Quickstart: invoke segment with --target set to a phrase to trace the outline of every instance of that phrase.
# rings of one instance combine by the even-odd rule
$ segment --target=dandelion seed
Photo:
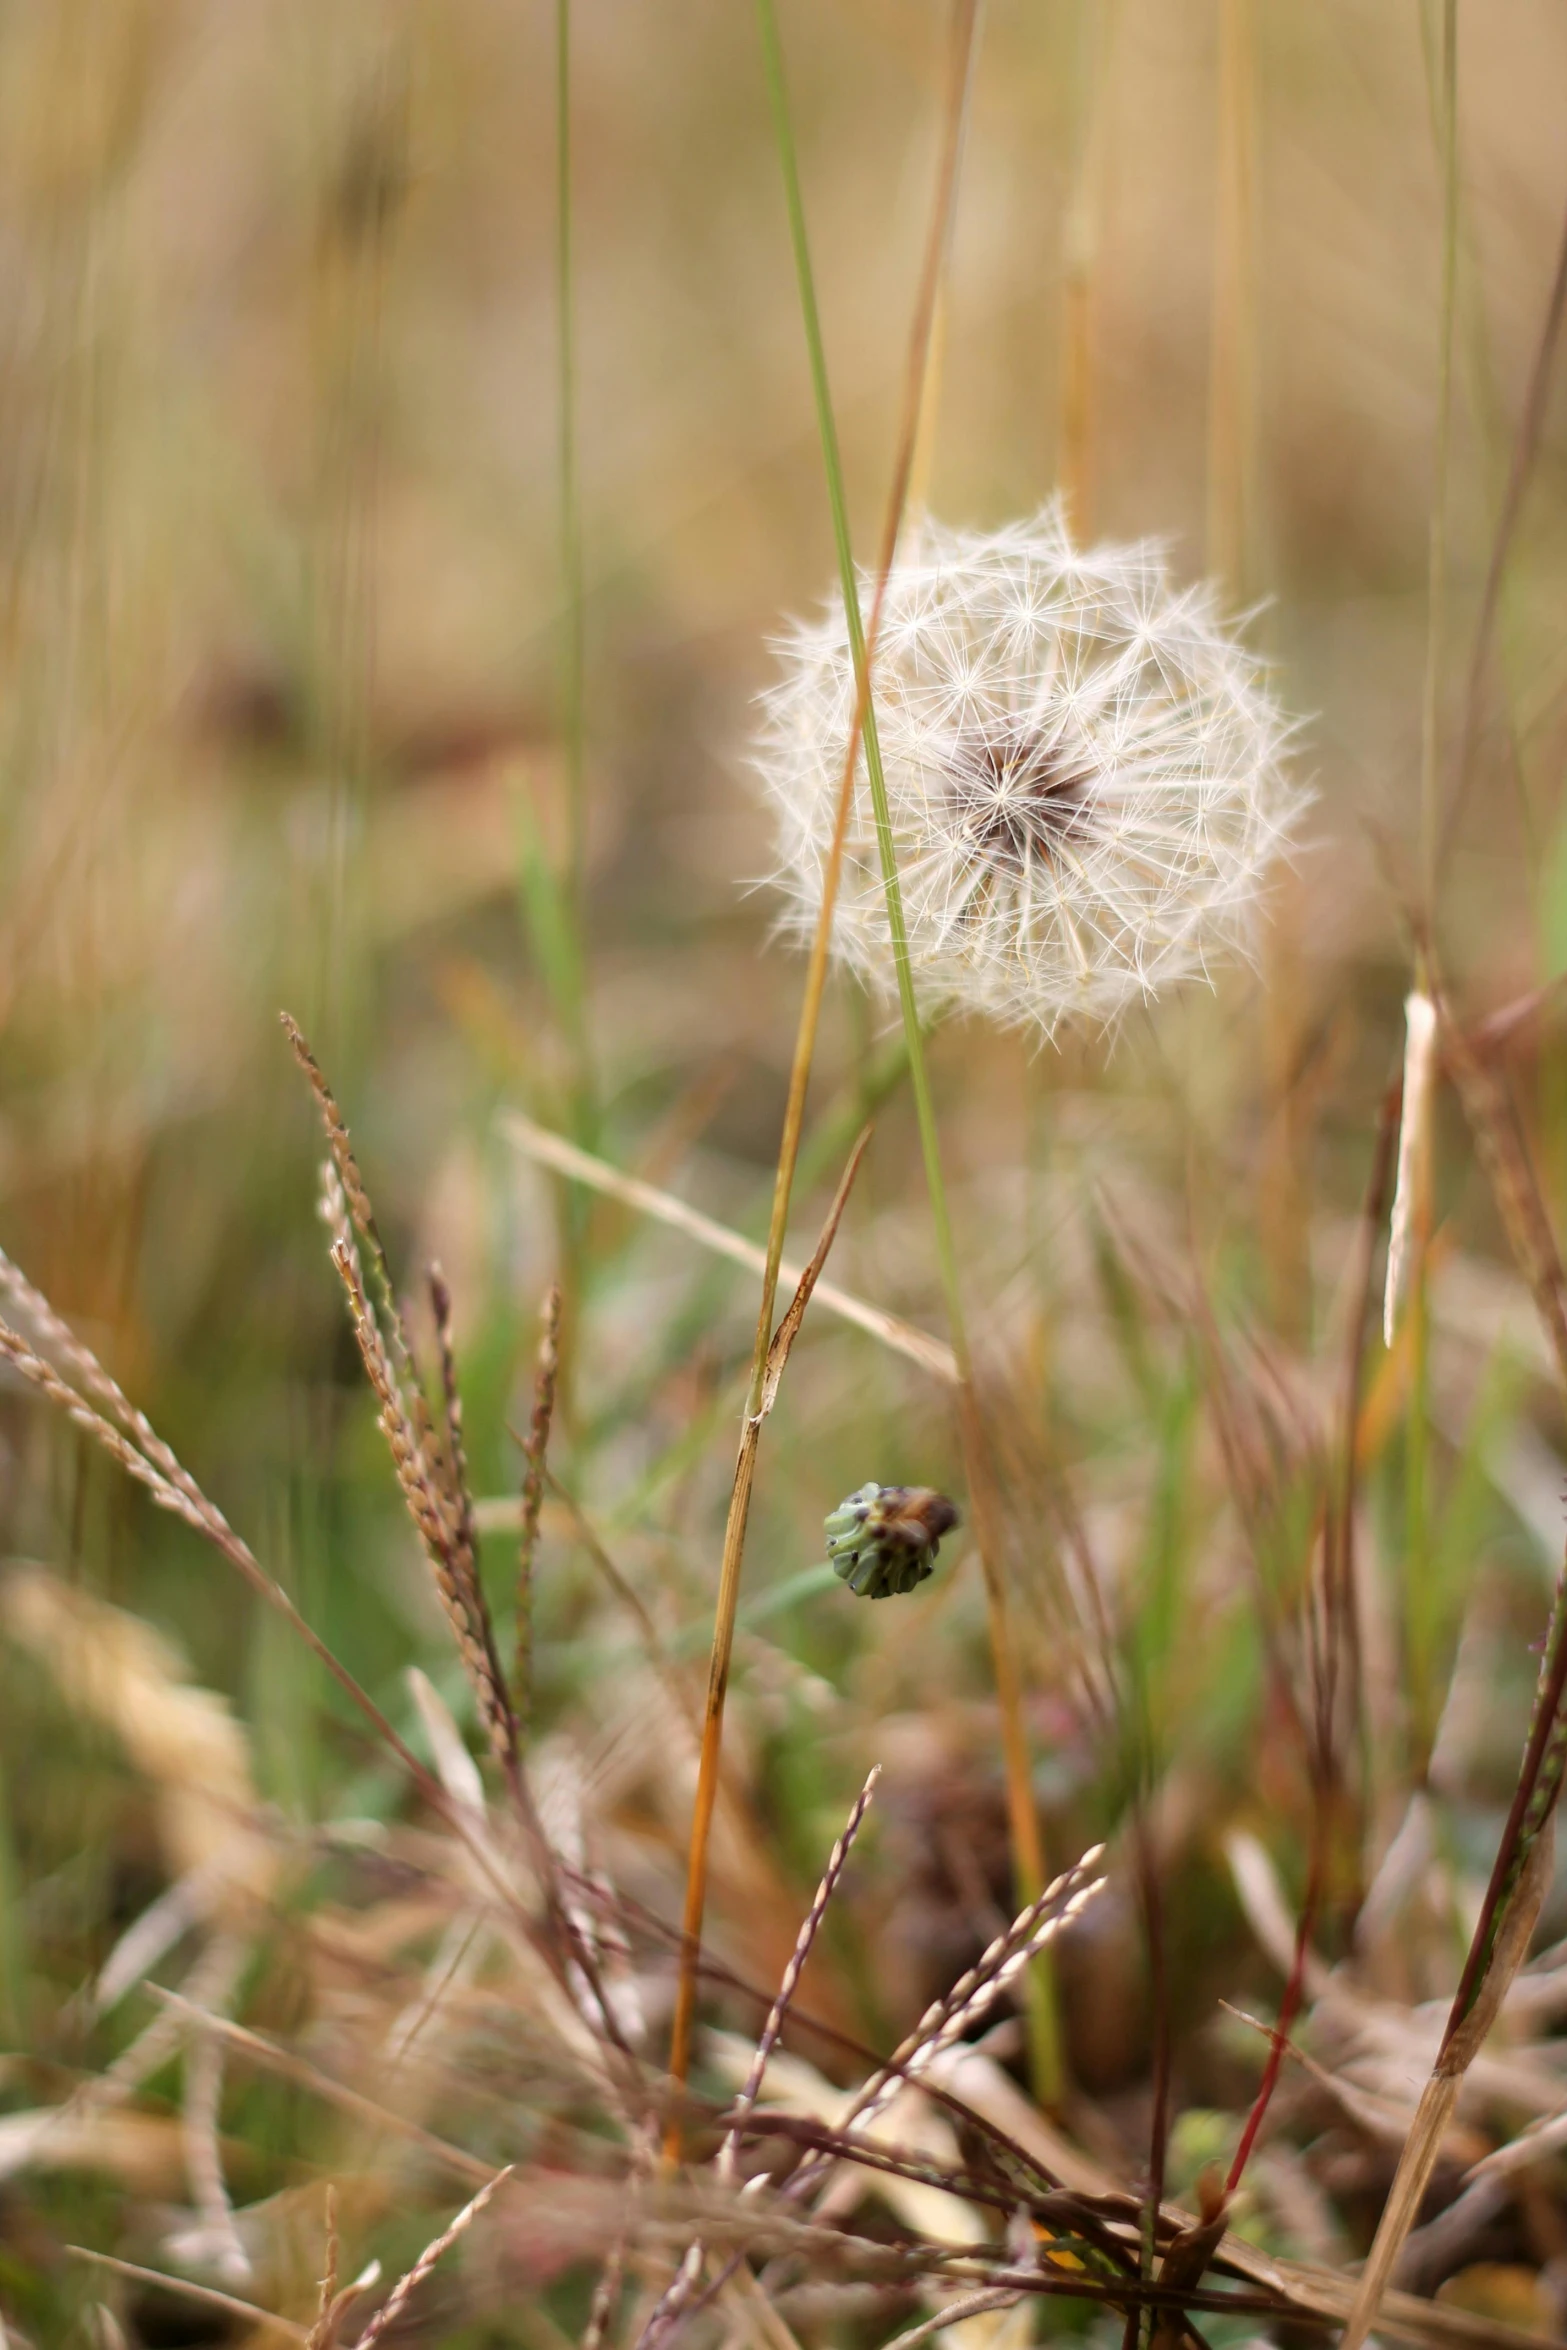
[[[874,670],[875,710],[914,965],[931,1002],[1051,1033],[1070,1016],[1112,1021],[1131,1002],[1247,948],[1267,869],[1306,802],[1283,763],[1289,728],[1263,683],[1260,665],[1220,619],[1211,588],[1179,589],[1150,545],[1074,550],[1057,506],[992,536],[930,527],[888,580]],[[839,605],[780,640],[781,676],[764,695],[754,764],[775,813],[784,928],[805,938],[815,923],[856,696],[845,618]],[[894,983],[883,886],[862,752],[832,943],[839,961],[882,992]]]

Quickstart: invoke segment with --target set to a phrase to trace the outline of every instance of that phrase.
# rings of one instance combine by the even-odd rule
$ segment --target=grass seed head
[[[1144,543],[1075,551],[1055,504],[1032,520],[989,535],[929,526],[889,576],[874,664],[875,713],[914,966],[929,1000],[1049,1034],[1068,1017],[1111,1021],[1130,1004],[1247,947],[1267,871],[1306,801],[1285,770],[1286,723],[1263,682],[1261,667],[1220,617],[1211,588],[1174,585],[1156,548]],[[843,606],[831,601],[819,621],[796,624],[779,642],[780,675],[763,697],[754,763],[774,812],[785,929],[807,939],[816,919],[857,696]],[[839,961],[884,993],[893,987],[893,965],[871,798],[861,749],[832,945]]]

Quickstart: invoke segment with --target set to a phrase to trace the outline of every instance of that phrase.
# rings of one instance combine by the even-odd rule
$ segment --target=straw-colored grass
[[[1068,2333],[1102,2350],[1341,2339],[1500,2350],[1567,2331],[1567,1915],[1551,1830],[1563,1767],[1567,838],[1562,819],[1562,26],[1545,0],[1409,14],[1338,5],[716,8],[176,10],[75,1],[0,18],[0,665],[0,2320],[6,2344],[585,2344],[588,2350],[1006,2350]],[[1039,1050],[938,1005],[886,868],[895,1014],[771,934],[769,819],[744,771],[774,634],[837,579],[853,604],[865,791],[878,788],[878,585],[922,512],[988,534],[1059,492],[1092,538],[1164,538],[1170,575],[1241,602],[1315,804],[1256,961]],[[872,1604],[833,1574],[823,1520],[866,1482],[931,1488],[959,1513],[927,1580]]]

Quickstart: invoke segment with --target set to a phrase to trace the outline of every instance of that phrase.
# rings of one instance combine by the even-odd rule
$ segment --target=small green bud
[[[878,1599],[911,1590],[932,1573],[941,1537],[957,1523],[959,1513],[947,1498],[930,1488],[899,1486],[883,1487],[872,1481],[849,1496],[827,1517],[824,1528],[829,1562],[854,1594]]]

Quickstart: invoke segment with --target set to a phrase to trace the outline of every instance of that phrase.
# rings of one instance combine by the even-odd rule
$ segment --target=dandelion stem
[[[994,1475],[974,1389],[965,1310],[910,952],[871,683],[871,660],[912,462],[924,369],[913,379],[912,414],[887,516],[868,631],[861,614],[844,485],[792,142],[772,0],[759,0],[780,149],[783,158],[830,504],[904,1033],[940,1273],[959,1372],[960,1427],[985,1590],[1001,1727],[1014,1869],[1020,1901],[1036,1899],[1045,1877],[1022,1712],[1021,1691],[1002,1570]],[[959,0],[954,15],[952,97],[937,219],[950,219],[975,52],[978,10],[974,0]],[[1031,2034],[1038,2092],[1050,2103],[1060,2094],[1059,2034],[1048,1979],[1037,1967],[1029,1978]],[[932,246],[935,265],[921,294],[922,341],[928,346],[946,236]]]
[[[798,1025],[776,1175],[742,1440],[727,1514],[689,1849],[680,1964],[669,2061],[670,2080],[678,2091],[688,2077],[706,1886],[708,1849],[717,1792],[724,1712],[777,1288],[823,994],[861,730],[869,717],[869,671],[862,639],[857,667],[858,705],[848,744]],[[957,0],[953,73],[945,147],[909,347],[903,408],[872,628],[872,642],[912,471],[940,274],[948,242],[978,0]],[[757,0],[763,61],[784,183],[785,202],[830,495],[834,535],[850,608],[859,620],[846,505],[773,0]],[[681,2136],[678,2106],[665,2137],[666,2158],[679,2159]]]

